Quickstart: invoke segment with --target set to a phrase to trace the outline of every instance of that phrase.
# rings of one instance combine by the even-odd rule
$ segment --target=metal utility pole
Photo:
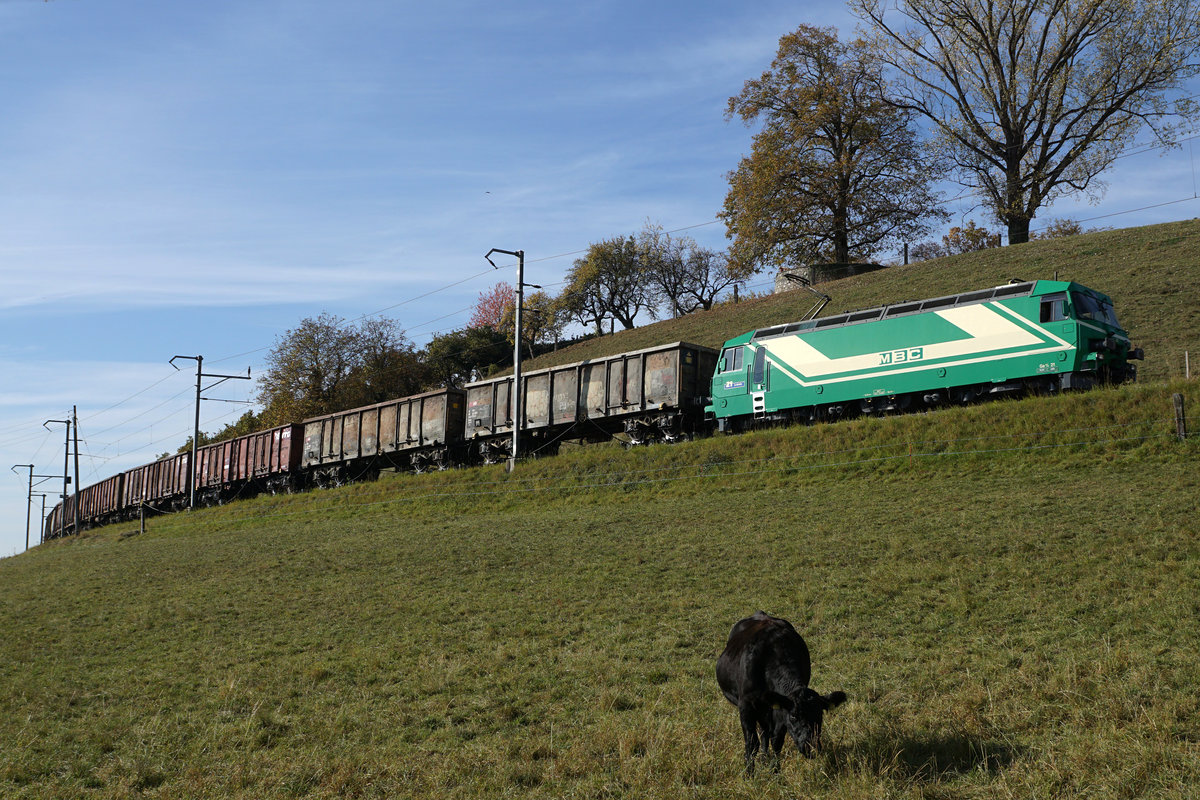
[[[28,468],[29,472],[29,486],[27,496],[27,511],[26,538],[25,549],[29,550],[29,537],[30,521],[33,481],[33,474],[34,464],[26,465],[15,465],[10,469],[15,473],[18,468],[23,469]]]
[[[515,314],[514,349],[514,380],[510,400],[513,416],[511,454],[506,466],[509,473],[514,469],[519,452],[519,435],[522,419],[521,356],[523,288],[527,286],[540,289],[539,285],[523,283],[524,261],[524,250],[510,251],[493,247],[484,257],[494,268],[498,268],[491,258],[492,253],[501,253],[516,257],[518,261]]]
[[[81,503],[78,497],[80,484],[79,467],[79,444],[77,410],[77,406],[73,405],[72,410],[72,421],[74,433],[74,484],[77,497],[74,506],[74,529],[76,533],[80,532],[80,527]]]
[[[64,470],[62,475],[63,479],[63,490],[62,497],[64,505],[63,508],[63,513],[60,517],[60,535],[65,537],[66,517],[66,502],[69,496],[68,487],[70,483],[69,470],[70,452],[71,420],[47,420],[42,425],[48,430],[49,423],[64,424],[65,426]]]
[[[46,494],[44,492],[34,493],[32,490],[35,485],[34,480],[36,478],[43,479],[36,482],[40,485],[43,480],[61,477],[56,475],[40,475],[33,472],[35,466],[32,464],[22,464],[20,465],[15,465],[11,468],[14,473],[19,469],[28,469],[27,516],[25,549],[29,550],[29,545],[31,518],[31,501],[33,496],[41,496],[43,503],[43,521],[45,515],[44,511]]]
[[[26,534],[26,540],[25,549],[29,550],[29,537],[30,521],[33,480],[33,474],[34,464],[26,465],[13,465],[11,469],[15,475],[18,468],[23,469],[27,468],[29,471],[29,486],[27,496],[27,511]]]
[[[220,378],[215,382],[206,388],[212,388],[228,379],[250,379],[250,367],[245,375],[224,375],[204,373],[202,369],[203,355],[194,356],[174,355],[169,363],[178,370],[180,368],[174,364],[176,359],[184,359],[195,360],[197,364],[196,379],[196,393],[194,423],[191,451],[189,475],[189,509],[195,509],[195,498],[196,476],[198,467],[197,460],[197,451],[199,434],[200,408],[203,378]]]
[[[40,532],[39,543],[44,543],[44,535],[46,511],[45,510],[47,493],[43,492],[33,493],[33,496],[39,496],[41,500]],[[28,529],[27,532],[27,544],[26,549],[28,549]]]

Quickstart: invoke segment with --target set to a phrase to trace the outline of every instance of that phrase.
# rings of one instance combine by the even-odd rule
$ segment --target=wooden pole
[[[1185,411],[1183,394],[1175,393],[1173,399],[1175,413],[1176,429],[1177,438],[1181,441],[1186,440],[1187,436]]]

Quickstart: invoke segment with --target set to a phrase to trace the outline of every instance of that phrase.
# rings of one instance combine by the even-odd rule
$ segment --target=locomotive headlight
[[[1087,348],[1089,352],[1098,353],[1107,351],[1110,352],[1115,352],[1119,351],[1120,347],[1115,337],[1109,336],[1101,339],[1093,339],[1089,340]]]

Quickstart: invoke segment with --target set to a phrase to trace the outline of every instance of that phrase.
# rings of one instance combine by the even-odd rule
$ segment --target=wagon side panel
[[[606,417],[607,406],[606,399],[606,364],[603,362],[584,364],[581,370],[580,403],[581,416],[591,419]]]
[[[645,354],[643,375],[646,408],[677,407],[679,398],[679,371],[680,349]]]
[[[576,364],[561,368],[556,368],[551,371],[552,381],[552,391],[551,406],[552,422],[556,425],[569,425],[577,419],[579,386],[579,372]]]
[[[551,371],[546,370],[528,376],[523,380],[525,391],[522,413],[524,417],[524,429],[544,428],[551,423]]]

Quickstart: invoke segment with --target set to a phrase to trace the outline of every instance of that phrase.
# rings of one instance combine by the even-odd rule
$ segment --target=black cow
[[[835,690],[825,697],[808,687],[811,671],[809,652],[803,639],[788,621],[760,611],[752,616],[741,620],[733,626],[725,649],[717,660],[716,676],[724,696],[738,708],[745,744],[746,771],[753,772],[754,758],[760,748],[759,729],[764,744],[773,749],[776,766],[786,735],[790,735],[802,754],[811,757],[819,746],[824,711],[845,702],[845,692]]]

